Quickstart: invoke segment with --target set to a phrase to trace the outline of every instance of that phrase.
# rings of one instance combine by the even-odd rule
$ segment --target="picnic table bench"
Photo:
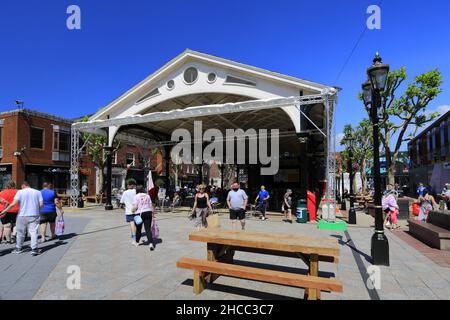
[[[321,291],[343,292],[343,287],[341,282],[333,278],[319,277],[319,261],[338,263],[340,250],[336,239],[324,238],[316,238],[297,235],[267,233],[217,229],[204,229],[190,234],[189,240],[207,243],[207,260],[184,257],[177,262],[177,267],[194,270],[194,293],[199,294],[204,290],[207,284],[212,283],[220,276],[227,276],[297,287],[306,289],[304,298],[311,300],[320,299]],[[234,264],[234,251],[239,251],[286,257],[299,258],[308,266],[308,275],[239,265]]]
[[[57,198],[61,199],[62,205],[68,205],[69,203],[69,201],[70,197],[66,194],[57,194]]]
[[[373,202],[373,197],[371,196],[356,196],[355,198],[357,203],[364,208],[367,208],[370,203]]]

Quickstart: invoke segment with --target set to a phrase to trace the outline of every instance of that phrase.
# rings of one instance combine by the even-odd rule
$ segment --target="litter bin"
[[[307,202],[305,199],[299,199],[297,203],[297,207],[296,211],[297,221],[299,223],[307,223],[308,219],[308,215]]]

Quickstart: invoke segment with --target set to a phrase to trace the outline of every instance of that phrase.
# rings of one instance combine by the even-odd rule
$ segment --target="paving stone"
[[[14,267],[16,277],[4,277],[8,272],[0,272],[0,289],[14,287],[14,296],[38,299],[183,299],[202,300],[217,299],[221,300],[238,299],[299,299],[303,297],[303,289],[232,278],[221,277],[198,297],[192,293],[192,270],[177,269],[176,262],[182,256],[206,258],[206,244],[186,240],[193,227],[184,216],[177,216],[169,213],[158,215],[162,241],[154,252],[150,252],[146,246],[131,247],[128,227],[123,220],[123,214],[117,210],[107,213],[100,208],[87,211],[73,213],[73,217],[89,216],[89,223],[67,244],[48,251],[47,259],[35,260],[36,266],[27,264],[31,257],[6,255],[0,259],[0,270]],[[401,234],[386,232],[390,242],[391,266],[381,268],[382,288],[376,292],[381,299],[450,299],[449,285],[450,269],[434,262],[411,244],[402,239]],[[370,239],[374,229],[365,227],[352,227],[347,230],[352,240],[348,245],[341,245],[340,264],[320,263],[318,270],[332,274],[344,284],[344,293],[322,293],[322,299],[371,299],[364,280],[368,275],[364,272],[371,263],[365,259],[370,255]],[[341,238],[343,242],[348,240],[345,234],[331,231],[319,230],[312,224],[299,224],[287,225],[272,219],[266,222],[253,220],[248,223],[248,230],[293,233],[314,236]],[[306,265],[298,259],[268,256],[238,252],[234,259],[290,267],[299,271],[306,269]],[[82,290],[70,290],[66,289],[67,267],[75,264],[81,267]],[[230,228],[228,219],[222,219],[223,228]],[[65,249],[62,255],[50,254],[54,250]],[[27,296],[24,289],[34,287]],[[358,216],[358,222],[367,218]],[[352,250],[349,245],[356,247],[356,251]],[[37,272],[33,278],[31,270]],[[15,279],[23,279],[18,284]]]

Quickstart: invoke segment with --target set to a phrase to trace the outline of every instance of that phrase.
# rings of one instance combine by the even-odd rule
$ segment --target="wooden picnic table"
[[[239,251],[297,258],[301,259],[308,267],[308,276],[270,270],[266,270],[259,272],[251,271],[257,269],[240,266],[234,267],[243,269],[229,269],[230,275],[225,271],[217,271],[217,274],[211,271],[222,270],[213,265],[208,266],[205,262],[205,269],[200,268],[196,271],[209,270],[205,277],[206,283],[213,283],[221,274],[256,280],[290,285],[296,282],[291,277],[297,277],[297,286],[305,287],[305,296],[309,299],[320,299],[320,291],[342,291],[342,284],[334,279],[319,278],[319,261],[338,263],[340,252],[337,239],[327,238],[318,238],[299,235],[242,231],[217,229],[204,229],[190,234],[189,240],[207,243],[207,261],[233,264],[233,258],[235,251]],[[194,292],[198,293],[203,290],[203,284],[194,278]],[[179,263],[179,267],[189,268],[189,262],[195,259],[183,258]],[[316,287],[312,286],[308,289],[308,281],[315,282]],[[190,267],[195,270],[194,262]]]
[[[69,204],[70,196],[66,194],[57,194],[57,198],[61,199],[61,201],[63,205],[67,205]]]

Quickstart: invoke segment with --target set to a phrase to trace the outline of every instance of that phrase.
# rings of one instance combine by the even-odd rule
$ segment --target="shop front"
[[[60,194],[65,194],[70,188],[70,169],[67,167],[52,166],[34,165],[26,165],[25,170],[25,180],[29,182],[31,187],[37,189],[41,189],[44,182],[48,182],[52,183],[55,191]]]
[[[12,177],[12,165],[10,164],[1,164],[0,167],[0,190],[1,190],[5,189],[8,182],[11,181]]]

